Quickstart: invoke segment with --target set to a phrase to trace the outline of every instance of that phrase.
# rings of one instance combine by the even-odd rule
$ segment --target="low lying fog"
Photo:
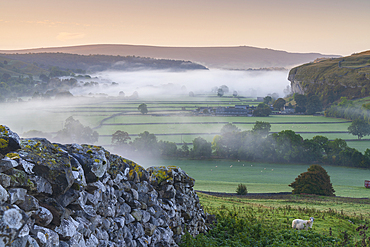
[[[198,70],[181,72],[165,71],[134,71],[130,72],[116,71],[107,71],[92,75],[93,78],[87,80],[99,82],[99,86],[74,88],[71,92],[74,96],[86,95],[90,93],[95,94],[103,93],[112,96],[118,96],[119,91],[123,91],[126,96],[130,96],[136,91],[140,97],[153,96],[163,96],[171,94],[187,94],[190,92],[197,94],[210,93],[212,88],[224,85],[228,86],[230,95],[235,91],[241,96],[265,97],[266,95],[276,93],[281,97],[285,96],[284,90],[290,84],[287,79],[288,75],[288,71],[244,71],[216,70]],[[109,86],[113,82],[118,83],[114,86]]]

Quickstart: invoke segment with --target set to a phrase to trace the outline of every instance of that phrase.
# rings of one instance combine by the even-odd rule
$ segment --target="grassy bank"
[[[214,224],[206,235],[202,234],[194,238],[188,235],[183,237],[183,242],[182,246],[368,246],[370,240],[366,238],[367,230],[359,229],[364,225],[369,224],[369,218],[370,200],[312,196],[298,196],[288,195],[283,198],[272,198],[268,199],[255,197],[256,198],[236,197],[216,197],[198,193],[201,202],[206,212],[217,215],[217,224]],[[315,218],[312,229],[298,231],[292,229],[291,223],[293,219],[297,218],[308,219],[310,216]],[[337,208],[340,203],[345,208]]]

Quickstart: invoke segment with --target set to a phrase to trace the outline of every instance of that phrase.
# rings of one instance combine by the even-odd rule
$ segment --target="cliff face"
[[[296,93],[304,95],[305,94],[304,89],[301,84],[301,82],[295,79],[295,75],[297,71],[296,69],[292,69],[289,73],[288,79],[291,83],[291,91],[292,93]]]
[[[195,181],[178,167],[151,167],[146,170],[131,161],[110,153],[103,148],[98,146],[72,144],[66,145],[51,143],[45,139],[38,138],[28,139],[20,139],[18,135],[5,126],[0,125],[0,246],[177,246],[185,230],[194,236],[207,231],[206,216],[193,189]]]
[[[365,97],[370,95],[370,55],[368,51],[363,53],[355,54],[347,57],[331,59],[322,59],[293,68],[289,73],[288,79],[291,83],[292,92],[302,94],[313,94],[319,96],[323,104],[327,105],[337,100],[341,97],[346,97],[350,99],[361,97]]]

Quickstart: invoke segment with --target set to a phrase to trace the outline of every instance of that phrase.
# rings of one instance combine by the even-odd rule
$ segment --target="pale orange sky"
[[[364,0],[202,0],[56,0],[14,0],[10,1],[0,0],[0,50],[79,45],[88,44],[125,44],[167,46],[237,46],[242,45],[283,50],[291,52],[317,52],[329,54],[349,55],[354,52],[370,50],[370,0]]]

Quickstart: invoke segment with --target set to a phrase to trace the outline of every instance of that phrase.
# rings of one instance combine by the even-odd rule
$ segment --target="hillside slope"
[[[81,70],[89,72],[93,72],[107,70],[129,70],[152,69],[188,70],[199,69],[207,69],[206,67],[188,61],[163,59],[155,59],[142,57],[102,55],[84,55],[61,53],[18,53],[14,54],[0,54],[0,59],[4,60],[11,59],[13,64],[20,63],[20,70],[22,70],[28,66],[41,68],[44,69],[49,69],[54,66],[64,70],[70,70],[72,71]],[[33,72],[35,72],[35,68],[33,68]]]
[[[337,100],[341,97],[346,97],[350,99],[368,96],[370,95],[370,51],[364,52],[341,58],[320,60],[296,67],[290,70],[288,79],[291,83],[292,93],[309,94],[317,94],[325,105],[329,104]]]
[[[309,62],[322,57],[340,57],[336,55],[325,55],[318,53],[291,53],[283,51],[244,46],[234,47],[163,47],[153,46],[131,45],[115,45],[111,44],[105,45],[90,45],[63,47],[45,48],[18,50],[9,51],[3,50],[0,53],[16,53],[20,54],[29,53],[52,52],[58,52],[85,55],[95,54],[106,55],[135,56],[156,58],[159,59],[170,59],[191,61],[205,66],[211,68],[234,69],[264,68],[279,67],[284,67],[289,68],[296,65]]]
[[[29,63],[14,59],[8,58],[10,57],[2,56],[0,54],[0,74],[2,74],[6,73],[12,76],[33,75],[39,75],[43,73],[46,73],[47,71],[32,63]]]

